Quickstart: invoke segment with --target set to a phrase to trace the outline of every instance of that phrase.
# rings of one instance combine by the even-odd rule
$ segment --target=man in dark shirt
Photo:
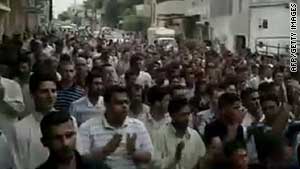
[[[41,140],[44,146],[49,149],[50,155],[47,161],[36,169],[58,169],[62,168],[69,169],[110,169],[100,161],[93,161],[90,159],[86,159],[80,156],[78,152],[75,150],[76,136],[76,131],[71,117],[68,113],[57,111],[53,111],[46,115],[41,122],[40,126],[41,128],[42,136]]]
[[[220,113],[217,119],[211,123],[206,126],[205,131],[204,137],[205,137],[206,144],[209,145],[217,140],[221,141],[224,145],[224,142],[233,141],[239,141],[243,142],[244,141],[244,137],[243,128],[241,125],[244,116],[241,110],[241,101],[237,94],[231,93],[224,93],[219,99],[218,104],[220,111]]]

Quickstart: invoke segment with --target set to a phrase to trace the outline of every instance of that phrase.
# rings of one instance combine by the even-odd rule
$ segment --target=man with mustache
[[[50,155],[47,161],[37,169],[59,169],[63,168],[68,169],[107,169],[109,168],[100,161],[92,160],[88,160],[81,156],[79,154],[75,149],[76,145],[76,128],[69,113],[57,111],[53,111],[44,116],[44,117],[40,124],[42,135],[41,141],[43,145],[49,149]]]
[[[189,117],[191,113],[191,109],[186,98],[173,98],[170,102],[168,108],[172,122],[162,127],[158,132],[156,136],[153,141],[155,148],[153,168],[166,169],[200,169],[201,160],[204,156],[206,152],[205,146],[199,134],[192,128],[188,127],[189,121]]]

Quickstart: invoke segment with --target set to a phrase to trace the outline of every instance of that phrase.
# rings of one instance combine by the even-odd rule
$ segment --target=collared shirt
[[[147,113],[146,116],[146,121],[144,123],[152,139],[153,140],[156,135],[156,134],[159,130],[159,129],[165,125],[166,125],[172,121],[170,116],[169,113],[165,113],[164,119],[163,117],[162,119],[158,121],[153,118],[151,114],[152,113]]]
[[[71,104],[73,102],[79,99],[84,96],[84,91],[78,87],[74,86],[72,86],[72,87],[64,89],[58,90],[57,96],[57,100],[55,104],[55,108],[58,110],[68,111]]]
[[[154,164],[154,168],[167,169],[193,169],[204,156],[206,153],[206,149],[204,143],[201,138],[199,134],[193,129],[188,127],[186,132],[183,138],[178,138],[176,135],[176,131],[172,124],[170,123],[160,129],[158,135],[153,142],[155,146]],[[177,164],[175,161],[175,154],[177,145],[182,141],[183,141],[185,145],[182,154],[182,158]]]
[[[148,105],[144,104],[142,104],[142,112],[141,112],[137,115],[133,114],[130,110],[129,117],[137,119],[143,122],[144,124],[147,119],[147,113],[148,115],[150,111],[150,107]]]
[[[80,156],[78,152],[75,152],[76,169],[109,169],[109,167],[105,165],[105,164],[100,161],[89,160],[85,159],[84,158]],[[36,169],[58,169],[57,162],[54,158],[51,157],[51,154],[50,156],[46,162],[44,163],[39,167]]]
[[[127,134],[131,135],[135,133],[137,134],[136,145],[136,151],[142,151],[149,152],[153,155],[153,146],[149,135],[147,130],[142,122],[136,119],[131,118],[127,117],[122,127],[118,128],[113,127],[109,124],[104,116],[101,118],[94,118],[89,120],[83,124],[81,126],[79,130],[80,136],[80,143],[81,147],[77,149],[79,149],[80,154],[90,154],[94,150],[98,148],[102,148],[112,139],[115,134],[122,134],[122,140],[119,147],[116,150],[116,151],[106,158],[106,161],[109,166],[114,169],[133,169],[137,168],[136,164],[133,161],[130,156],[127,155],[126,146]]]
[[[40,122],[42,119],[42,115],[39,113],[33,113],[15,124],[15,138],[14,142],[15,158],[17,166],[18,169],[32,169],[37,167],[42,163],[47,160],[47,158],[49,154],[48,149],[43,146],[40,140],[42,136],[40,129]]]
[[[256,118],[249,113],[246,113],[246,114],[243,120],[242,125],[245,129],[246,128],[252,125],[252,123],[256,123],[257,122],[261,123],[264,122],[265,118],[265,117],[264,113],[259,120],[260,121],[256,121]]]
[[[14,164],[12,153],[9,147],[8,141],[7,140],[4,134],[0,131],[0,165],[2,169],[11,169],[15,167]]]
[[[103,115],[105,110],[104,101],[102,96],[100,96],[96,105],[93,105],[90,101],[88,97],[89,96],[85,96],[74,102],[72,102],[69,111],[71,115],[75,117],[77,121],[79,126],[83,123],[92,118],[96,117],[100,115]]]
[[[16,165],[17,165],[17,169],[32,169],[36,168],[44,162],[46,161],[49,155],[48,149],[43,146],[40,139],[41,139],[42,135],[40,128],[40,123],[43,117],[42,113],[35,112],[16,123],[15,124],[14,147],[13,147],[15,152],[14,156]],[[74,118],[73,117],[74,123],[74,125],[77,131],[77,124]],[[78,147],[80,147],[79,144]]]

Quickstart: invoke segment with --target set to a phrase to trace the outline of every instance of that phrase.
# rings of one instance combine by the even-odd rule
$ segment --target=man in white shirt
[[[38,73],[33,73],[30,78],[30,91],[32,95],[34,101],[35,107],[35,112],[16,123],[15,122],[14,149],[16,154],[14,158],[17,165],[17,169],[32,169],[36,168],[45,161],[47,160],[49,154],[47,149],[41,144],[40,139],[42,135],[39,126],[42,119],[45,114],[52,110],[57,97],[56,87],[57,77],[55,73],[44,74]]]
[[[103,94],[104,87],[101,75],[99,74],[94,73],[90,73],[87,77],[86,82],[86,84],[88,88],[88,92],[87,96],[85,96],[76,101],[73,102],[70,107],[69,113],[76,118],[77,121],[79,126],[83,123],[90,119],[104,114],[105,108],[103,98],[101,95]]]
[[[173,121],[167,125],[163,126],[159,131],[153,141],[155,147],[154,162],[154,168],[163,169],[199,169],[201,164],[202,159],[206,153],[206,149],[204,143],[201,138],[199,134],[192,128],[188,127],[189,121],[189,117],[191,113],[191,108],[189,107],[187,99],[183,98],[175,98],[170,101],[168,108],[170,115]]]
[[[151,88],[150,89],[148,93],[148,100],[151,106],[150,113],[148,113],[146,117],[145,125],[149,132],[152,139],[153,140],[155,136],[155,135],[160,128],[166,125],[171,122],[171,118],[168,112],[168,107],[170,99],[170,95],[168,89],[164,87],[155,86]]]
[[[22,90],[20,86],[17,82],[14,81],[0,76],[0,128],[5,134],[9,141],[12,137],[12,133],[13,123],[17,121],[18,117],[21,115],[25,108],[24,102],[23,99]]]
[[[10,151],[8,141],[4,134],[0,131],[0,165],[2,169],[11,169],[15,168],[12,154],[11,149]]]
[[[136,169],[139,165],[144,165],[150,162],[153,152],[153,148],[151,140],[147,130],[142,122],[136,119],[130,118],[127,115],[129,111],[129,99],[125,88],[117,86],[112,86],[105,92],[104,97],[106,112],[102,118],[93,118],[82,124],[79,131],[80,135],[80,145],[79,152],[84,155],[86,155],[91,158],[101,159],[105,159],[109,167],[116,169]]]
[[[144,89],[145,87],[150,88],[152,85],[152,79],[150,74],[144,71],[142,71],[143,63],[143,59],[144,55],[141,53],[137,53],[133,55],[130,60],[130,71],[136,72],[135,73],[138,75],[137,80],[143,85]]]

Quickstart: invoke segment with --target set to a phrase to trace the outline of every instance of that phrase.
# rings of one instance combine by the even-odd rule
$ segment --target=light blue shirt
[[[81,98],[73,102],[72,102],[70,107],[69,112],[72,116],[76,118],[79,127],[82,123],[83,123],[92,118],[101,115],[103,115],[105,111],[104,101],[102,96],[100,96],[96,105],[93,105],[90,101],[88,97],[89,96],[85,96]]]

